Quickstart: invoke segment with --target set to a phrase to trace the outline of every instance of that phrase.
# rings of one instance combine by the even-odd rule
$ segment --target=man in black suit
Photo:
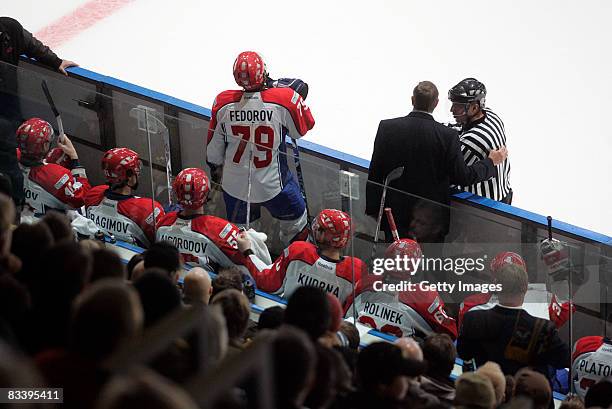
[[[399,166],[404,166],[403,176],[390,184],[391,189],[387,193],[385,206],[393,209],[396,223],[401,237],[414,237],[420,242],[443,242],[448,231],[449,221],[450,184],[469,185],[486,180],[497,175],[496,165],[502,162],[508,156],[505,147],[489,152],[488,158],[467,167],[461,152],[458,132],[435,121],[431,114],[438,104],[438,91],[435,85],[428,81],[422,81],[414,89],[412,98],[413,110],[408,116],[381,121],[377,133],[370,165],[366,195],[366,214],[377,217],[379,209],[383,183],[388,173]],[[390,237],[385,219],[381,228],[386,232],[387,241]]]

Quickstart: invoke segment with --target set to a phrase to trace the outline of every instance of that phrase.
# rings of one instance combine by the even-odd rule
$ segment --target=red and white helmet
[[[138,155],[135,151],[127,148],[113,148],[106,152],[102,160],[102,169],[109,184],[118,184],[127,181],[132,174],[139,175],[142,165]]]
[[[337,248],[344,248],[348,242],[351,229],[351,219],[347,214],[339,210],[333,209],[323,209],[312,222],[312,229],[313,235],[317,243],[324,244]]]
[[[197,168],[186,168],[179,173],[173,182],[173,189],[177,197],[179,203],[186,209],[196,209],[200,207],[206,202],[210,187],[208,176],[204,170]]]
[[[519,254],[512,252],[501,252],[496,255],[491,262],[490,268],[492,273],[495,274],[506,264],[510,264],[517,265],[523,267],[526,271],[526,264],[523,258]]]
[[[265,64],[262,58],[258,53],[251,51],[246,51],[239,54],[234,63],[233,69],[233,73],[236,83],[247,91],[255,91],[261,89],[265,83],[266,69]]]
[[[64,167],[69,168],[71,160],[60,147],[55,147],[48,152],[45,159],[46,163],[53,163]]]
[[[404,257],[405,256],[411,259],[418,259],[422,257],[422,251],[419,244],[415,241],[410,239],[401,239],[394,242],[385,250],[384,257],[387,258],[396,258],[396,256]]]
[[[30,118],[20,125],[16,132],[16,137],[17,145],[21,152],[22,158],[27,159],[41,161],[45,156],[49,150],[54,134],[53,129],[47,121],[39,118]]]

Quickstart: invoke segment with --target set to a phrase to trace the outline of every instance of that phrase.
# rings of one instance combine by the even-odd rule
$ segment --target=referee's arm
[[[497,176],[497,169],[491,157],[476,162],[469,166],[466,164],[459,139],[456,133],[449,138],[450,142],[448,152],[449,156],[447,162],[449,164],[450,180],[452,184],[468,186]]]

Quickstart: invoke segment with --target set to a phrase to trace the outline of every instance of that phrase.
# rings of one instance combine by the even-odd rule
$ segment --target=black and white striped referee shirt
[[[484,108],[485,117],[477,122],[475,125],[460,134],[461,148],[465,161],[468,166],[480,160],[487,159],[490,150],[496,150],[506,145],[506,139],[504,125],[500,118],[493,112],[489,108]],[[482,182],[469,186],[456,186],[460,189],[485,197],[498,201],[500,201],[509,194],[510,188],[509,176],[510,172],[510,164],[508,159],[507,159],[497,166],[498,176]]]

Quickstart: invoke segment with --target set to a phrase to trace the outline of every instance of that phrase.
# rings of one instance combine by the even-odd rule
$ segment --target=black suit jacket
[[[389,172],[399,166],[404,166],[404,172],[401,178],[390,184],[392,188],[412,194],[410,196],[393,190],[388,190],[386,198],[386,207],[392,207],[400,235],[407,233],[412,216],[412,209],[421,197],[447,206],[450,202],[450,184],[470,185],[497,175],[497,170],[490,159],[477,162],[471,166],[467,166],[461,153],[458,132],[435,121],[431,115],[423,112],[414,111],[404,117],[380,121],[369,170],[368,183],[366,191],[366,213],[375,217],[378,213],[384,180]],[[442,226],[443,234],[448,233],[448,209],[442,206],[432,205],[436,218]]]

